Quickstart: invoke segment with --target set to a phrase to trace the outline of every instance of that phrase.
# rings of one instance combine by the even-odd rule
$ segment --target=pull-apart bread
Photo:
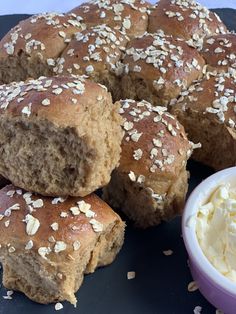
[[[120,144],[122,139],[121,118],[118,112],[118,105],[113,105],[110,94],[104,86],[94,83],[78,76],[48,78],[42,77],[36,80],[32,80],[0,86],[0,173],[18,187],[45,195],[54,196],[61,195],[84,196],[109,183],[111,171],[117,166],[120,156]]]
[[[236,165],[236,81],[236,77],[234,71],[231,73],[207,74],[204,78],[193,85],[186,91],[182,92],[182,96],[173,105],[172,112],[184,126],[190,140],[194,142],[201,142],[202,148],[194,151],[193,158],[217,170],[223,169],[232,166]]]
[[[119,83],[122,70],[121,58],[129,39],[126,35],[118,30],[113,30],[109,27],[105,25],[99,25],[75,34],[74,38],[71,41],[58,60],[57,59],[57,64],[54,70],[58,75],[65,74],[77,74],[81,75],[86,74],[89,78],[106,86],[113,95],[114,99],[120,99],[119,95],[120,93]]]
[[[82,284],[84,274],[94,272],[97,267],[108,265],[114,260],[123,243],[124,235],[124,224],[116,213],[104,202],[94,194],[81,198],[68,197],[68,199],[43,197],[32,194],[10,185],[0,190],[0,260],[3,266],[3,283],[6,288],[21,291],[34,301],[41,303],[47,303],[67,300],[76,306],[76,298],[74,294]]]
[[[151,4],[143,0],[91,0],[93,1],[86,2],[70,11],[70,13],[74,13],[78,18],[82,19],[88,28],[92,26],[102,25],[105,24],[115,30],[120,30],[126,32],[129,37],[141,36],[145,32],[147,31],[148,23],[148,15],[150,12]]]
[[[232,33],[228,33],[230,34],[225,34],[215,35],[208,37],[204,39],[203,46],[200,52],[204,59],[207,65],[208,70],[211,71],[223,72],[227,72],[229,68],[236,69],[236,34]]]
[[[160,0],[153,8],[149,18],[149,23],[148,32],[154,33],[160,29],[164,31],[166,34],[171,35],[178,38],[183,38],[188,41],[190,45],[197,46],[201,45],[202,40],[205,36],[209,36],[215,34],[219,34],[227,32],[227,29],[220,19],[218,15],[210,11],[205,7],[198,3],[192,0]]]
[[[80,22],[73,14],[67,15],[52,13],[44,14],[35,15],[25,20],[21,21],[18,25],[8,32],[0,42],[0,81],[7,83],[14,81],[24,80],[28,78],[37,78],[43,75],[47,76],[53,74],[52,69],[55,65],[55,61],[60,55],[70,41],[73,34],[84,29],[85,25]]]
[[[115,208],[120,209],[138,226],[144,228],[158,224],[163,220],[168,220],[182,212],[186,193],[188,186],[188,174],[186,170],[186,163],[192,151],[192,146],[187,139],[186,135],[182,126],[172,115],[167,112],[165,107],[154,107],[145,101],[139,102],[132,100],[123,100],[121,104],[120,112],[125,121],[123,127],[125,134],[122,144],[122,153],[119,167],[113,171],[111,180],[109,184],[104,190],[104,198],[109,204]]]
[[[204,69],[204,60],[200,55],[197,50],[191,47],[182,39],[176,39],[171,36],[165,35],[161,30],[153,34],[146,33],[144,36],[131,40],[127,47],[123,62],[124,66],[124,74],[122,80],[122,89],[123,97],[137,100],[141,100],[145,99],[155,105],[167,105],[170,100],[177,97],[183,89],[187,87],[195,80],[202,76]]]

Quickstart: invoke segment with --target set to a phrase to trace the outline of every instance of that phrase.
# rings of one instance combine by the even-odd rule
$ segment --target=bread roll
[[[236,134],[235,130],[236,116],[236,102],[235,98],[236,88],[236,77],[228,73],[222,74],[209,74],[201,80],[192,86],[186,91],[182,93],[182,96],[172,108],[172,113],[176,115],[179,120],[184,126],[189,138],[194,142],[201,142],[202,148],[195,151],[193,155],[194,159],[214,168],[216,170],[222,169],[236,165]]]
[[[204,61],[196,49],[190,47],[181,39],[176,39],[166,35],[161,31],[155,34],[146,34],[141,38],[133,39],[128,45],[125,56],[123,61],[125,69],[124,75],[122,79],[122,85],[123,99],[127,98],[139,100],[145,99],[155,105],[167,105],[170,100],[177,97],[182,89],[190,85],[192,81],[200,77],[204,69]]]
[[[227,72],[229,67],[236,69],[236,35],[233,33],[229,34],[223,34],[211,36],[204,39],[203,47],[201,53],[205,60],[209,70],[212,71]]]
[[[201,45],[203,37],[212,35],[217,34],[225,33],[227,30],[226,26],[224,25],[217,14],[209,11],[207,8],[192,0],[160,0],[155,6],[150,15],[149,20],[149,24],[148,31],[153,33],[160,29],[164,31],[166,34],[171,35],[178,38],[183,38],[189,41],[193,46],[197,46]]]
[[[112,174],[111,180],[109,184],[104,190],[104,199],[115,208],[120,209],[134,222],[136,226],[144,228],[158,224],[163,220],[168,220],[182,212],[186,193],[188,186],[188,174],[186,170],[186,163],[191,153],[191,146],[187,138],[183,128],[175,118],[167,112],[165,107],[153,107],[145,101],[140,102],[136,102],[132,100],[125,100],[121,102],[121,114],[125,120],[123,127],[125,134],[122,144],[122,151],[120,165]]]
[[[104,86],[96,84],[78,76],[48,78],[42,77],[37,80],[32,80],[0,86],[0,173],[14,184],[27,190],[39,193],[43,195],[55,196],[59,195],[84,196],[107,184],[110,179],[110,174],[117,165],[120,157],[120,145],[122,137],[121,120],[117,106],[112,103],[111,96]]]
[[[126,32],[128,36],[133,37],[137,36],[141,36],[147,30],[148,22],[148,13],[150,12],[151,4],[143,0],[91,0],[93,1],[86,2],[70,11],[72,13],[76,14],[78,18],[82,18],[84,23],[89,27],[94,26],[105,24],[115,30],[120,30]]]
[[[128,41],[128,37],[123,33],[117,30],[113,30],[105,25],[100,25],[75,34],[75,37],[64,51],[58,61],[55,71],[58,74],[85,74],[94,81],[103,84],[108,87],[109,91],[111,91],[115,99],[120,99],[119,76],[122,70],[121,57],[124,51]]]
[[[80,20],[72,15],[67,15],[52,13],[43,14],[35,15],[25,20],[21,21],[18,25],[8,32],[0,42],[0,82],[7,83],[14,81],[24,80],[30,77],[33,78],[37,78],[42,75],[48,76],[52,74],[52,68],[55,63],[56,58],[58,58],[69,42],[73,34],[84,29],[85,25],[81,24]]]
[[[3,283],[6,288],[21,291],[32,300],[41,303],[47,303],[67,300],[75,305],[77,301],[74,294],[82,284],[84,274],[94,272],[97,267],[108,265],[112,262],[123,244],[124,232],[124,224],[118,215],[114,213],[110,207],[94,194],[81,198],[53,198],[37,196],[10,185],[0,190],[0,260],[3,266]]]

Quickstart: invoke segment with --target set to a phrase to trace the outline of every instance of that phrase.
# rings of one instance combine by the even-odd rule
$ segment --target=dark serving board
[[[77,294],[78,304],[76,309],[68,303],[64,302],[64,308],[58,313],[72,314],[76,313],[83,314],[177,314],[193,313],[195,306],[201,306],[203,314],[214,314],[215,310],[198,291],[189,293],[187,289],[188,284],[192,279],[187,263],[187,256],[181,235],[181,218],[179,217],[169,223],[164,223],[159,226],[144,231],[135,229],[129,222],[126,231],[125,244],[114,263],[108,267],[99,269],[93,275],[87,275],[81,288]],[[54,305],[40,305],[32,302],[20,293],[14,293],[12,301],[3,299],[6,294],[6,289],[0,285],[0,314],[31,314],[48,314],[55,313]],[[211,169],[191,161],[188,165],[191,175],[189,192],[205,178],[214,173]],[[21,20],[28,17],[28,15],[9,15],[0,17],[0,37]],[[231,9],[217,9],[216,11],[231,30],[236,30],[236,11]],[[136,271],[136,278],[132,280],[127,280],[127,271]],[[173,256],[164,256],[163,250],[173,249]],[[0,277],[3,275],[0,270]]]

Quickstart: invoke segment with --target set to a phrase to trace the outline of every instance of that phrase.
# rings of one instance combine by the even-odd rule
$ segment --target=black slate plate
[[[203,297],[198,291],[189,293],[186,287],[192,279],[187,264],[187,256],[181,236],[181,219],[177,218],[170,223],[164,223],[157,227],[143,231],[135,229],[128,223],[124,247],[113,264],[105,268],[97,270],[94,274],[86,276],[83,285],[77,294],[78,302],[77,309],[65,302],[64,307],[59,313],[72,314],[76,313],[84,314],[178,314],[193,313],[193,309],[198,305],[202,307],[202,314],[214,314],[215,310]],[[14,293],[13,300],[4,300],[2,296],[6,295],[6,291],[1,285],[0,292],[0,314],[17,314],[21,313],[48,314],[55,313],[54,305],[40,305],[32,302],[20,293]],[[191,161],[188,166],[191,173],[189,192],[205,178],[214,173],[211,169]],[[28,17],[28,15],[11,15],[0,17],[0,37],[21,20]],[[231,9],[217,9],[216,11],[231,30],[236,30],[236,11]],[[137,277],[133,280],[127,280],[127,271],[135,271]],[[175,254],[167,257],[161,252],[171,248]]]

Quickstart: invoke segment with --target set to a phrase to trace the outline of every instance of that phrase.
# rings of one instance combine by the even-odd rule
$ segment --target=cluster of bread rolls
[[[0,173],[15,185],[8,185],[0,191],[0,257],[3,267],[3,283],[8,288],[22,291],[31,299],[41,303],[46,303],[67,300],[76,305],[75,293],[81,284],[85,273],[93,272],[99,266],[103,266],[112,262],[122,245],[124,237],[124,224],[118,215],[114,213],[110,207],[98,197],[91,193],[109,182],[111,172],[118,165],[121,149],[120,144],[122,139],[121,118],[118,112],[118,106],[112,103],[112,99],[105,86],[99,85],[79,76],[42,77],[0,86],[0,123],[1,133],[0,138],[1,148]]]
[[[236,119],[236,74],[235,35],[229,32],[218,16],[193,0],[161,0],[154,6],[143,0],[91,0],[64,14],[51,13],[35,15],[19,23],[0,42],[0,161],[0,174],[13,183],[0,190],[0,259],[3,265],[3,282],[6,287],[22,291],[30,298],[38,302],[45,303],[67,300],[76,305],[75,293],[82,282],[84,273],[93,272],[96,267],[111,263],[122,246],[124,235],[124,224],[108,205],[92,193],[103,186],[103,198],[117,210],[122,210],[137,226],[145,228],[170,219],[182,211],[188,185],[187,161],[196,146],[193,158],[216,169],[236,165],[235,127]]]

